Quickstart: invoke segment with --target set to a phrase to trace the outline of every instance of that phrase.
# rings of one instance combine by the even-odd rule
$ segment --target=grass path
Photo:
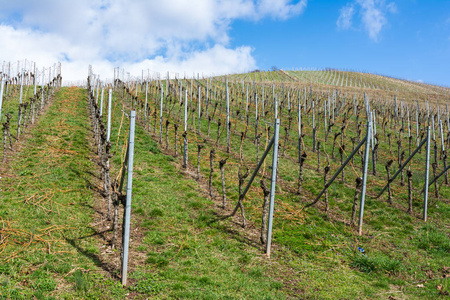
[[[45,299],[53,296],[57,298],[76,298],[90,290],[92,298],[108,298],[124,296],[125,292],[116,282],[106,276],[98,259],[99,249],[95,231],[91,226],[95,193],[95,178],[92,173],[98,168],[93,161],[89,141],[91,137],[84,90],[72,88],[64,88],[56,93],[54,102],[41,118],[38,125],[32,129],[28,138],[19,146],[19,150],[2,172],[0,184],[0,252],[0,298]]]

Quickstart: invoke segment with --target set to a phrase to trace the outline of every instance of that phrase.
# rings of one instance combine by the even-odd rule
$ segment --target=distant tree
[[[273,71],[279,71],[280,69],[276,66],[272,66],[271,69]]]

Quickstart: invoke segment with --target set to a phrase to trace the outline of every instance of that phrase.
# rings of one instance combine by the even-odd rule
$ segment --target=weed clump
[[[428,252],[450,252],[450,238],[444,233],[440,231],[433,225],[427,224],[421,228],[421,233],[419,238],[418,247]]]
[[[87,278],[83,273],[81,270],[77,270],[74,274],[75,288],[77,291],[82,292],[87,292],[89,289],[89,282]]]
[[[149,214],[150,217],[162,217],[164,214],[162,210],[157,208],[156,208],[152,210],[151,210]]]
[[[378,272],[387,273],[391,275],[398,273],[400,271],[401,261],[396,259],[392,259],[380,254],[372,256],[360,253],[358,253],[352,258],[351,267],[358,268],[361,272],[370,273],[374,273]]]
[[[149,273],[151,274],[145,274],[142,279],[141,277],[136,284],[130,287],[130,291],[135,291],[139,293],[148,294],[153,294],[151,295],[159,294],[165,287],[165,283],[161,281],[160,280],[156,274]]]

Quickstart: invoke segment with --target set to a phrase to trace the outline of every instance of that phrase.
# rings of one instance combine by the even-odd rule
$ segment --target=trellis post
[[[130,127],[128,147],[127,180],[126,201],[124,215],[123,249],[122,266],[122,285],[126,285],[127,281],[128,257],[130,230],[131,205],[132,195],[133,164],[134,154],[135,125],[135,120],[136,112],[131,110],[130,115]]]
[[[368,170],[368,166],[370,150],[371,138],[370,138],[372,134],[372,123],[369,116],[369,118],[367,126],[367,133],[365,151],[364,162],[363,175],[363,179],[361,193],[360,203],[359,222],[359,227],[358,231],[359,235],[362,235],[362,227],[364,210],[365,200],[366,189]]]
[[[271,240],[273,223],[274,205],[275,193],[277,173],[278,155],[279,134],[280,120],[276,118],[275,123],[275,130],[273,150],[272,170],[271,183],[270,195],[269,214],[267,240],[266,254],[270,259],[271,247]]]
[[[428,198],[428,191],[429,183],[428,185],[429,179],[429,169],[430,155],[431,129],[429,125],[427,128],[427,139],[426,154],[426,158],[425,179],[425,186],[424,197],[423,216],[423,220],[427,222],[427,218]]]

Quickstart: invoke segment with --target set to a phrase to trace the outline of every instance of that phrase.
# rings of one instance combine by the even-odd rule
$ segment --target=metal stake
[[[132,190],[133,168],[134,149],[135,127],[135,120],[136,112],[131,110],[130,115],[130,127],[128,147],[128,166],[127,179],[126,202],[124,216],[123,250],[122,265],[122,285],[126,285],[127,281],[128,255],[130,231],[131,204],[132,196]]]
[[[20,93],[19,100],[19,104],[23,103],[22,102],[23,92],[23,85],[24,77],[23,79],[24,75],[24,71],[22,68],[21,79]]]
[[[379,198],[384,192],[387,188],[389,184],[393,182],[394,180],[400,173],[413,157],[425,143],[426,141],[427,143],[428,136],[424,139],[423,139],[419,145],[408,158],[403,164],[397,171],[394,175],[384,187],[380,193],[378,194],[376,198]]]
[[[146,127],[147,125],[147,110],[148,94],[148,81],[146,81],[145,93],[145,97],[144,112],[144,121],[145,119],[144,123]]]
[[[267,240],[266,254],[270,259],[271,243],[272,229],[273,223],[274,203],[276,183],[277,173],[278,154],[279,134],[280,120],[276,118],[275,125],[275,129],[273,154],[272,169],[271,186],[270,195],[269,214]]]
[[[298,143],[298,159],[299,163],[301,159],[302,144],[301,146],[302,128],[302,122],[301,103],[301,95],[299,91],[298,109],[298,130],[299,134]]]
[[[315,204],[319,201],[320,198],[324,193],[337,177],[345,167],[350,161],[352,157],[356,154],[360,147],[365,143],[368,138],[367,134],[356,147],[346,160],[340,167],[334,175],[325,185],[323,189],[320,193],[312,203],[306,205],[305,208],[309,207]]]
[[[423,220],[427,222],[427,215],[428,197],[429,177],[429,171],[430,155],[431,129],[429,125],[427,128],[427,138],[426,157],[426,162],[425,181],[424,204],[423,209]]]
[[[187,168],[188,156],[188,152],[187,146],[188,148],[187,142],[187,138],[185,135],[184,140],[183,159],[183,165],[186,169]],[[188,111],[187,104],[188,106],[188,101],[187,88],[185,91],[185,105],[184,124],[184,130],[186,133],[187,129],[187,125]],[[192,84],[192,81],[191,82]]]
[[[363,179],[361,193],[360,203],[359,222],[359,235],[362,235],[362,228],[364,209],[365,200],[366,188],[367,179],[368,171],[367,173],[368,167],[369,157],[371,140],[370,138],[372,134],[372,123],[369,116],[369,120],[367,126],[367,131],[364,161],[363,175]]]
[[[198,90],[198,134],[201,135],[201,113],[202,109],[201,104],[201,88],[199,85]]]
[[[100,119],[103,115],[103,102],[104,94],[104,90],[102,87],[101,91],[101,95],[100,108],[100,114],[99,112]]]
[[[111,114],[112,96],[112,89],[109,89],[108,107],[107,125],[107,142],[110,142],[111,126]]]
[[[229,124],[230,120],[230,113],[229,96],[228,81],[227,79],[226,86],[226,112],[227,114],[226,119],[227,137],[227,153],[231,152],[230,151],[230,128]]]
[[[1,121],[1,117],[2,105],[4,89],[5,79],[2,78],[1,80],[0,95],[0,119]]]
[[[251,177],[246,187],[243,192],[240,196],[241,199],[243,199],[248,191],[251,185],[259,170],[265,159],[271,148],[274,143],[275,136],[273,136],[268,145],[260,160]]]
[[[162,131],[163,115],[163,90],[161,87],[161,92],[160,109],[160,130],[159,139],[159,143],[162,143]]]

